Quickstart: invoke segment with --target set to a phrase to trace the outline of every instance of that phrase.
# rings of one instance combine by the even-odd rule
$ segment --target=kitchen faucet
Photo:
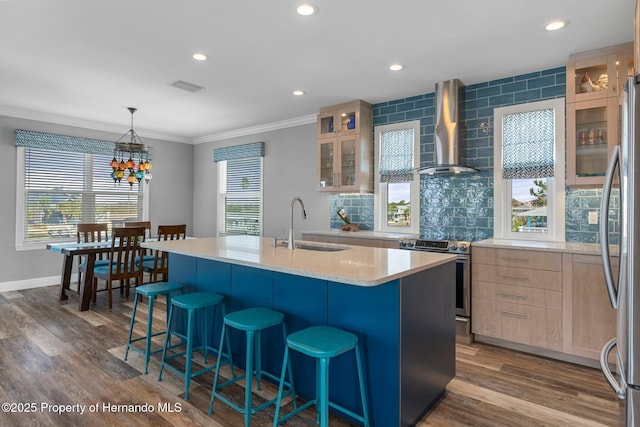
[[[289,233],[288,243],[287,248],[290,249],[295,249],[294,240],[294,230],[293,211],[296,200],[300,203],[302,210],[302,216],[303,220],[307,220],[307,216],[305,208],[304,203],[300,197],[294,197],[291,203],[291,223]]]

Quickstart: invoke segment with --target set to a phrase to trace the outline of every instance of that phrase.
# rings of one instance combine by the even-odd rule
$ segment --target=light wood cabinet
[[[616,335],[616,313],[610,304],[605,285],[601,256],[592,255],[564,254],[564,271],[563,290],[565,297],[563,310],[564,322],[564,352],[597,360],[605,343]],[[613,259],[614,274],[617,274],[617,258]]]
[[[317,126],[318,148],[318,166],[317,179],[319,191],[334,192],[371,192],[373,184],[372,175],[372,163],[373,159],[372,146],[372,110],[371,105],[361,100],[348,103],[322,108],[318,116]]]
[[[562,351],[562,335],[562,261],[560,253],[485,248],[474,248],[472,259],[472,333],[551,350]]]
[[[603,184],[609,157],[619,138],[619,111],[618,100],[623,86],[627,79],[633,72],[633,43],[627,43],[606,48],[577,54],[570,56],[566,70],[566,95],[567,109],[566,113],[567,133],[567,184],[571,186],[599,186]]]

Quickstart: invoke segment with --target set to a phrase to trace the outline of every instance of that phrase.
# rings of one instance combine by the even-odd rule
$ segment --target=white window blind
[[[22,158],[22,186],[22,200],[21,219],[16,223],[21,224],[21,229],[17,230],[17,245],[45,242],[54,239],[62,239],[67,240],[75,238],[75,224],[82,222],[95,222],[111,224],[127,220],[138,220],[142,218],[143,204],[143,184],[134,184],[132,188],[127,183],[115,184],[110,176],[111,172],[110,163],[112,155],[49,150],[36,148],[19,147],[19,159]]]
[[[262,235],[262,157],[245,158],[218,161],[219,173],[218,226],[218,234],[223,235],[237,234],[248,235]]]

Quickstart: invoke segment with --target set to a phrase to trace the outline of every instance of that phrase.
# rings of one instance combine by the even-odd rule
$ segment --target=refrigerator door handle
[[[601,253],[605,278],[608,294],[611,304],[614,309],[618,309],[619,301],[618,292],[615,286],[609,253],[608,227],[609,213],[609,205],[614,176],[614,172],[620,158],[620,148],[617,144],[614,148],[607,171],[603,188],[603,195],[601,200],[600,213],[600,228]]]
[[[613,349],[617,345],[615,337],[606,343],[601,352],[600,357],[600,363],[601,369],[606,379],[616,394],[619,399],[625,399],[625,392],[614,376],[610,369],[608,361],[608,357]]]

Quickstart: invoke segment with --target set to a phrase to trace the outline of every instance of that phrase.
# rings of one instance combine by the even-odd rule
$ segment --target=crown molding
[[[293,127],[317,122],[317,114],[306,115],[290,119],[264,124],[228,131],[197,137],[193,139],[193,144],[198,144],[223,140],[243,136]]]

